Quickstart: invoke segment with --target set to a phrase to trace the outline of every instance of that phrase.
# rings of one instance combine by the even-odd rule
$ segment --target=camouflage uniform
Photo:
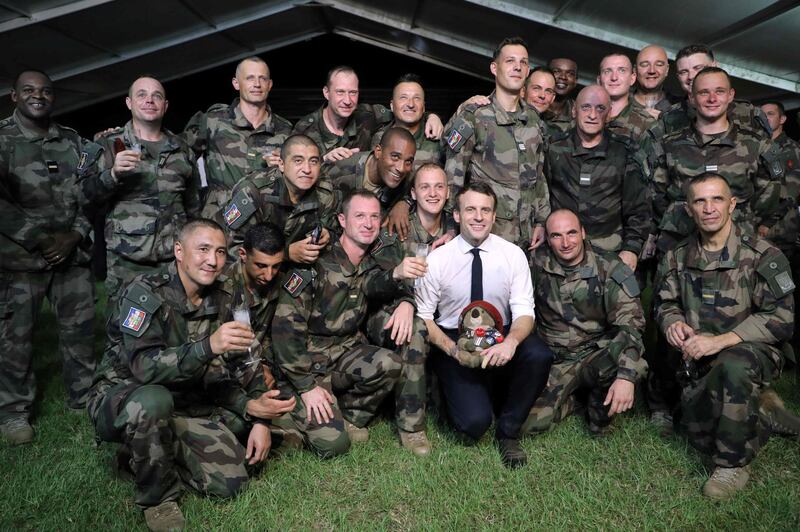
[[[573,115],[573,110],[575,106],[575,99],[571,98],[567,98],[564,105],[558,114],[553,113],[548,110],[542,118],[544,119],[547,125],[547,128],[551,134],[557,134],[560,132],[567,132],[575,126]]]
[[[285,176],[276,168],[265,171],[260,171],[245,177],[233,187],[231,198],[216,216],[217,221],[229,231],[228,245],[230,256],[236,261],[237,251],[244,239],[244,235],[248,228],[258,223],[271,223],[282,229],[286,240],[286,251],[288,261],[288,245],[306,238],[319,223],[333,233],[338,231],[339,225],[335,216],[338,205],[338,201],[329,182],[323,178],[294,205],[290,199]]]
[[[327,165],[326,179],[330,180],[331,185],[340,198],[346,196],[349,192],[359,189],[365,189],[375,193],[379,200],[381,207],[382,215],[385,216],[398,201],[402,200],[406,197],[410,198],[409,177],[394,190],[382,183],[378,185],[372,184],[367,175],[367,165],[374,152],[364,152],[356,154],[349,158],[337,162],[332,165]]]
[[[85,179],[82,185],[87,201],[100,205],[108,205],[105,221],[106,256],[108,267],[106,287],[109,298],[109,310],[114,308],[113,301],[119,289],[128,284],[139,274],[154,273],[164,264],[173,260],[173,243],[179,227],[189,218],[198,217],[200,209],[198,191],[199,179],[195,170],[196,162],[194,155],[181,138],[164,129],[160,154],[156,158],[144,148],[136,171],[114,178],[111,174],[116,153],[114,144],[119,138],[129,150],[134,143],[144,144],[136,137],[132,122],[128,122],[125,127],[104,135],[97,141],[104,147],[104,157],[100,160],[105,170],[93,179]]]
[[[576,130],[551,139],[545,161],[545,171],[550,192],[550,205],[552,209],[568,208],[577,214],[587,233],[587,237],[595,248],[611,252],[630,251],[638,255],[646,239],[651,217],[650,199],[641,165],[629,140],[606,132],[600,144],[592,148],[583,148]]]
[[[318,144],[321,154],[324,155],[336,148],[341,147],[352,149],[358,148],[362,152],[367,152],[372,148],[371,141],[374,134],[380,127],[391,122],[394,117],[389,109],[381,105],[373,105],[360,103],[355,109],[349,119],[342,135],[340,136],[330,132],[325,124],[323,117],[324,106],[297,121],[292,132],[294,134],[303,134],[308,136]]]
[[[239,442],[246,441],[253,421],[246,412],[247,401],[266,391],[262,373],[251,369],[249,382],[240,382],[239,359],[247,353],[227,353],[218,357],[211,352],[210,335],[222,324],[220,310],[230,306],[232,294],[226,292],[224,275],[208,288],[199,307],[189,302],[174,263],[160,273],[141,276],[121,291],[118,304],[107,324],[108,341],[103,358],[95,376],[88,408],[99,440],[123,443],[131,455],[130,465],[136,480],[136,504],[143,508],[178,498],[185,484],[201,493],[230,498],[243,488],[248,478],[245,466],[245,447]]]
[[[685,100],[685,97],[680,97],[673,94],[667,91],[663,91],[664,97],[655,104],[653,108],[657,110],[662,114],[670,109],[674,105],[681,102],[681,101]],[[631,92],[631,96],[632,98],[635,91]],[[644,109],[648,108],[640,104]]]
[[[84,406],[95,364],[92,352],[94,336],[94,286],[90,269],[90,224],[80,207],[80,180],[92,171],[101,148],[83,140],[74,130],[52,123],[44,137],[22,125],[16,110],[12,116],[0,122],[0,277],[0,424],[14,417],[28,417],[36,392],[32,361],[34,325],[46,296],[55,311],[59,333],[59,350],[64,358],[63,375],[69,407],[78,408]],[[55,232],[76,231],[83,239],[62,263],[54,267],[48,264],[39,250]]]
[[[686,187],[691,178],[707,171],[718,173],[726,179],[737,202],[736,210],[733,215],[734,220],[752,233],[758,224],[770,226],[779,218],[778,209],[780,203],[782,171],[774,143],[757,132],[733,122],[723,135],[703,135],[692,126],[664,135],[661,145],[663,150],[653,169],[653,185],[654,189],[653,208],[659,232],[658,247],[662,253],[690,234],[694,227],[694,223],[686,211]]]
[[[586,241],[584,260],[573,268],[566,268],[560,264],[551,250],[543,245],[535,254],[533,275],[536,306],[537,333],[553,352],[555,356],[546,387],[533,406],[523,428],[523,433],[535,433],[544,431],[570,414],[571,396],[578,388],[589,388],[588,417],[591,425],[600,428],[608,425],[611,421],[607,414],[608,406],[603,404],[609,388],[616,378],[624,379],[635,383],[645,375],[647,365],[642,357],[644,350],[642,336],[644,317],[639,297],[639,288],[633,272],[614,255],[593,252]]]
[[[653,124],[657,120],[630,94],[628,98],[628,103],[624,109],[606,125],[607,130],[620,136],[629,138],[635,146],[639,146],[642,137]]]
[[[374,416],[384,398],[394,390],[402,369],[402,357],[393,351],[367,344],[362,330],[369,300],[387,300],[402,296],[404,285],[392,279],[392,273],[379,268],[372,255],[366,255],[358,266],[353,266],[338,239],[322,253],[316,262],[307,269],[293,269],[286,275],[272,327],[273,348],[279,370],[275,376],[280,386],[289,385],[297,394],[297,406],[291,414],[309,446],[319,455],[329,457],[344,453],[349,449],[350,441],[345,429],[345,419],[359,427],[366,426]],[[336,397],[333,406],[334,418],[325,425],[306,419],[306,407],[300,395],[318,386],[322,387]]]
[[[749,463],[770,434],[759,414],[758,403],[761,390],[777,379],[785,361],[780,345],[791,337],[793,320],[792,283],[787,260],[777,249],[766,241],[749,235],[735,224],[718,258],[708,259],[697,234],[691,236],[666,253],[659,266],[657,289],[655,293],[656,318],[663,334],[674,322],[683,321],[698,334],[718,335],[732,331],[742,339],[742,343],[695,361],[696,374],[682,383],[682,423],[693,445],[712,456],[715,465],[723,467],[740,467]],[[680,357],[673,349],[671,356]]]
[[[415,140],[416,152],[413,166],[414,170],[427,163],[435,163],[441,165],[444,160],[444,155],[442,143],[437,140],[428,139],[425,134],[425,125],[430,113],[425,113],[416,132],[412,134]],[[389,129],[393,127],[401,127],[393,121],[381,127],[373,136],[371,143],[371,149],[379,144],[384,133]]]
[[[207,182],[207,188],[203,191],[205,196],[201,213],[203,217],[213,217],[229,198],[230,189],[243,177],[251,172],[268,168],[263,156],[271,155],[273,150],[279,148],[286,136],[291,133],[292,126],[289,121],[273,113],[268,105],[269,114],[266,121],[255,129],[240,110],[238,97],[230,105],[216,104],[210,107],[207,112],[197,112],[187,124],[183,136],[196,155],[203,158]]]
[[[543,176],[544,126],[536,111],[521,100],[517,112],[508,114],[500,105],[493,92],[489,97],[491,104],[486,106],[465,105],[461,113],[454,115],[445,128],[447,142],[445,170],[450,180],[450,197],[448,205],[451,211],[455,206],[456,193],[471,182],[485,182],[493,189],[498,198],[493,233],[528,250],[534,225],[543,225],[550,211],[547,183]]]
[[[784,171],[784,176],[781,206],[778,211],[785,214],[770,229],[766,238],[778,246],[792,263],[800,247],[800,234],[798,234],[798,211],[797,206],[800,202],[800,144],[788,137],[784,131],[774,140],[778,153],[778,158]]]

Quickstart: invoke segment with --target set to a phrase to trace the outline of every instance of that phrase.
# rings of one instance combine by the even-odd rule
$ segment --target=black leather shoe
[[[498,445],[503,464],[510,469],[514,469],[522,467],[527,464],[527,456],[525,452],[522,448],[518,439],[503,438],[498,440]]]

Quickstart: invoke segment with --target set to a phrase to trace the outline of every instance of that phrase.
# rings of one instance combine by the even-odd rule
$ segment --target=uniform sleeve
[[[474,115],[463,113],[454,115],[448,123],[445,129],[445,169],[450,185],[450,193],[447,207],[450,212],[454,211],[456,207],[455,201],[456,195],[465,185],[467,174],[475,145]],[[466,124],[466,129],[458,128],[461,124]],[[462,132],[471,131],[468,137]]]
[[[752,313],[731,330],[746,342],[760,342],[774,345],[792,339],[794,324],[794,307],[793,292],[795,288],[790,273],[790,267],[787,259],[777,248],[771,247],[760,259],[757,264],[752,299]]]
[[[759,164],[754,182],[754,194],[753,209],[756,216],[757,225],[772,226],[787,213],[781,212],[781,187],[784,176],[777,146],[769,139],[764,138],[759,142]]]
[[[378,300],[389,301],[394,300],[398,302],[406,301],[416,306],[413,291],[404,282],[393,279],[393,269],[385,270],[378,268],[374,268],[367,274],[364,285],[364,293],[369,300]]]
[[[642,334],[645,327],[645,322],[636,279],[632,270],[620,262],[615,266],[604,297],[605,308],[608,322],[611,328],[609,350],[611,355],[617,362],[617,378],[624,379],[635,383],[646,375],[647,364],[643,358],[644,348]]]
[[[305,286],[295,298],[286,290],[282,288],[272,325],[271,333],[276,365],[300,395],[316,387],[315,376],[312,372],[313,361],[309,355],[307,347],[308,333],[308,321],[313,303],[313,286]],[[290,276],[296,274],[292,272]],[[291,283],[291,277],[288,282]]]
[[[204,154],[208,145],[208,138],[207,115],[203,112],[197,112],[188,122],[182,134],[183,139],[198,158]]]
[[[46,227],[42,224],[40,219],[28,216],[25,211],[18,206],[17,200],[12,192],[6,185],[9,181],[8,172],[9,161],[7,155],[12,148],[8,146],[0,136],[0,233],[24,248],[29,252],[33,252],[49,235]]]
[[[674,249],[666,253],[659,264],[655,280],[654,305],[656,319],[661,332],[665,334],[667,329],[674,323],[681,321],[686,322],[686,316],[684,312],[681,298],[679,273]]]
[[[197,163],[197,156],[190,150],[188,156],[192,169],[192,173],[187,178],[186,187],[183,193],[183,200],[185,213],[189,219],[200,217],[201,213],[202,205],[200,198],[200,190],[201,186],[200,175]]]
[[[551,212],[549,187],[545,175],[546,149],[544,145],[545,142],[543,133],[543,140],[537,148],[537,156],[538,160],[536,172],[537,177],[534,185],[529,194],[530,198],[528,201],[532,206],[532,215],[531,226],[538,225],[543,226],[547,218]]]
[[[98,145],[102,147],[102,151],[97,161],[96,168],[96,172],[81,181],[81,188],[83,196],[85,202],[98,206],[105,205],[120,185],[119,181],[111,174],[114,162],[114,152],[109,136],[98,141]]]
[[[637,161],[636,156],[629,147],[627,152],[625,173],[622,190],[623,194],[622,201],[623,238],[622,249],[639,255],[649,232],[652,216],[651,199],[642,168]]]
[[[660,226],[661,220],[669,205],[667,193],[669,178],[666,159],[660,139],[654,137],[654,131],[652,128],[644,135],[649,138],[644,142],[646,151],[646,157],[650,166],[650,184],[652,196],[653,221],[656,229]]]

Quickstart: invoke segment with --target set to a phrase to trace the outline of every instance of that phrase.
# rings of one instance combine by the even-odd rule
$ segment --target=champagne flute
[[[429,253],[430,249],[430,245],[423,243],[417,243],[415,246],[415,257],[420,258],[426,259]],[[422,279],[421,277],[414,279],[414,287],[416,288],[420,286]]]
[[[252,329],[250,312],[248,307],[243,304],[234,308],[233,313],[233,317],[234,321],[241,323]],[[253,349],[254,345],[258,342],[255,339],[249,348],[248,346],[247,352],[249,356],[247,361],[245,363],[246,366],[251,366],[260,362],[260,358],[254,356]]]

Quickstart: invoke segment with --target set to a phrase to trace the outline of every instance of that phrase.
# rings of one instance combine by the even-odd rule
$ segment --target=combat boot
[[[0,432],[5,440],[12,445],[17,445],[26,444],[32,442],[34,437],[34,432],[32,428],[25,417],[14,417],[0,424]]]
[[[665,410],[652,410],[650,417],[650,422],[658,431],[660,437],[665,438],[672,436],[674,433],[674,428],[673,419],[669,412]]]
[[[749,466],[728,468],[717,466],[710,477],[705,483],[703,487],[703,494],[707,497],[718,500],[726,499],[732,496],[744,487],[749,479]]]
[[[369,437],[369,433],[368,428],[364,427],[357,427],[352,423],[344,419],[345,429],[352,443],[363,443],[368,441]]]
[[[172,501],[167,501],[156,506],[147,508],[143,511],[148,529],[154,532],[162,532],[179,531],[185,529],[185,520],[181,511],[176,502]]]
[[[510,469],[516,469],[525,466],[527,463],[527,456],[523,448],[521,447],[519,439],[515,438],[499,438],[497,442],[501,456],[502,462],[504,466]]]
[[[399,433],[402,446],[416,456],[423,457],[429,455],[432,449],[429,441],[427,438],[425,431],[409,432],[400,430]]]
[[[786,409],[784,403],[774,390],[768,389],[762,392],[759,399],[759,412],[769,428],[773,433],[790,437],[796,439],[800,439],[800,418]]]

